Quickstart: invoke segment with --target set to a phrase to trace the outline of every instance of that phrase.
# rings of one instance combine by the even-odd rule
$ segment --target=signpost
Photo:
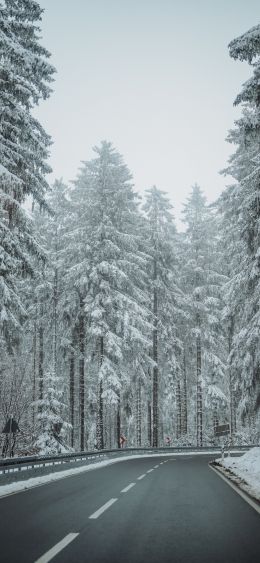
[[[228,422],[227,424],[219,425],[218,424],[215,428],[215,433],[216,437],[226,436],[230,436],[230,426]],[[224,460],[224,456],[225,444],[223,444],[222,447],[222,460]],[[228,447],[230,450],[230,440],[228,440]]]

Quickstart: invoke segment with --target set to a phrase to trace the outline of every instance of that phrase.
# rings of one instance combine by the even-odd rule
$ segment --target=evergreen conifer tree
[[[55,69],[48,63],[49,52],[40,45],[38,35],[38,23],[41,18],[41,10],[37,2],[30,0],[4,0],[0,7],[0,79],[1,83],[0,94],[0,196],[1,246],[0,255],[1,293],[1,309],[0,313],[1,329],[9,343],[15,339],[25,312],[17,293],[16,280],[26,275],[31,275],[33,270],[31,255],[39,256],[41,251],[33,232],[32,225],[22,205],[28,195],[38,201],[41,206],[45,204],[44,194],[48,188],[45,176],[51,169],[46,163],[50,139],[31,112],[33,106],[50,95],[50,82]]]
[[[149,287],[153,326],[153,339],[152,354],[153,366],[152,389],[152,404],[153,446],[158,447],[160,439],[159,430],[161,423],[159,417],[163,410],[159,403],[159,398],[162,393],[163,385],[166,385],[168,398],[172,406],[173,398],[173,383],[175,384],[180,376],[180,357],[182,346],[178,333],[178,323],[180,319],[182,297],[178,282],[178,264],[176,248],[176,232],[169,200],[165,193],[159,190],[155,186],[146,191],[146,200],[144,207],[147,219],[147,241],[148,247],[147,251],[150,255],[149,268]]]
[[[243,86],[235,101],[235,105],[243,104],[242,117],[235,122],[236,128],[230,132],[228,140],[237,146],[235,153],[231,156],[228,168],[223,172],[233,175],[236,184],[229,186],[220,199],[220,208],[222,215],[226,244],[226,252],[231,264],[230,279],[226,293],[227,309],[232,330],[230,334],[230,352],[229,361],[231,372],[236,373],[235,392],[239,397],[239,412],[244,416],[260,406],[260,357],[259,350],[260,316],[259,298],[260,292],[260,262],[259,258],[260,238],[260,170],[259,150],[260,114],[260,92],[259,87],[260,65],[260,27],[259,24],[231,42],[229,46],[230,54],[232,58],[247,62],[253,66],[253,75]]]
[[[219,265],[219,260],[216,253],[216,234],[214,230],[214,223],[213,212],[207,207],[205,198],[199,186],[194,185],[190,196],[183,209],[184,221],[187,227],[184,238],[185,260],[182,273],[184,286],[187,297],[188,322],[186,327],[192,347],[192,353],[195,360],[196,380],[196,424],[197,444],[200,448],[203,444],[203,428],[205,428],[205,414],[203,396],[210,403],[212,411],[215,412],[217,407],[227,401],[225,393],[225,355],[224,334],[221,330],[220,320],[222,307],[221,298],[221,287],[224,281],[224,277],[218,269]]]
[[[75,238],[79,243],[71,270],[71,274],[80,290],[84,305],[85,324],[88,352],[92,351],[92,360],[96,366],[97,388],[97,446],[102,449],[104,442],[104,405],[112,405],[116,408],[119,403],[122,383],[127,375],[127,362],[130,347],[147,346],[147,339],[144,335],[148,317],[145,301],[145,293],[143,285],[145,258],[140,250],[140,240],[136,230],[139,220],[137,198],[132,186],[130,174],[121,157],[108,142],[103,142],[100,147],[94,147],[97,157],[83,165],[71,196],[73,206],[78,218],[77,223],[74,227]]]

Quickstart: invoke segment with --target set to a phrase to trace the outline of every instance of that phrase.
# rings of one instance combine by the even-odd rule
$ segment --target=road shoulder
[[[242,479],[230,470],[221,465],[218,461],[213,461],[209,463],[209,467],[221,478],[254,509],[260,515],[260,502],[258,498],[254,496],[249,492],[250,488],[249,484],[243,479]]]

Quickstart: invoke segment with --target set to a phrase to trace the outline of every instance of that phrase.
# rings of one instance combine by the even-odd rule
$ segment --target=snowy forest
[[[162,446],[166,444],[203,446],[220,444],[215,432],[216,425],[229,423],[232,444],[258,444],[260,437],[260,24],[229,43],[229,56],[251,64],[251,76],[231,102],[241,106],[241,115],[227,135],[234,151],[222,174],[232,176],[233,180],[215,203],[209,205],[199,184],[191,186],[189,199],[183,202],[183,231],[177,232],[174,217],[174,202],[160,186],[148,186],[144,196],[140,197],[124,158],[108,139],[93,148],[93,159],[80,163],[77,176],[69,186],[59,178],[50,187],[47,176],[51,171],[48,161],[52,140],[34,115],[33,109],[51,95],[56,71],[50,62],[50,55],[39,39],[42,10],[35,0],[0,0],[0,367],[0,431],[12,417],[17,423],[20,431],[13,434],[12,455],[119,448],[124,435],[126,446]],[[1,450],[6,455],[8,435],[0,434]]]

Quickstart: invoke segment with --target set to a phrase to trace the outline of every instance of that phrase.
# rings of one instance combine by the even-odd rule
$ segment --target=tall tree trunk
[[[152,413],[151,404],[149,400],[148,402],[147,415],[147,430],[148,428],[147,434],[148,442],[149,446],[152,446]]]
[[[256,412],[253,406],[251,410],[250,422],[249,426],[251,430],[252,430],[254,434],[256,430]]]
[[[103,401],[103,385],[102,378],[99,383],[98,390],[98,401],[97,424],[97,448],[100,449],[104,449],[104,417],[103,406],[104,408]],[[104,338],[102,335],[100,338],[100,368],[102,367],[104,355]]]
[[[38,368],[39,390],[39,400],[42,401],[43,399],[43,373],[44,351],[44,338],[43,317],[43,306],[41,305],[40,315],[39,328],[39,361]],[[42,411],[42,407],[40,404],[39,409],[38,409],[41,414]]]
[[[69,398],[70,408],[70,413],[71,435],[71,447],[74,448],[74,435],[75,431],[74,430],[74,404],[75,396],[74,398],[75,380],[75,358],[74,343],[74,339],[72,342],[72,346],[70,354],[70,394]]]
[[[231,442],[233,442],[233,438],[234,434],[236,431],[236,416],[235,395],[233,385],[233,377],[231,365],[229,363],[229,380],[230,402],[230,432]],[[231,319],[231,323],[229,329],[228,340],[228,344],[229,354],[231,353],[233,336],[233,332],[234,328],[233,323],[233,319]]]
[[[104,449],[104,428],[103,407],[103,397],[102,399],[103,391],[103,383],[104,382],[100,381],[98,387],[98,402],[97,423],[97,428],[96,432],[97,436],[97,447],[99,450]]]
[[[33,380],[32,401],[32,419],[33,433],[35,429],[35,418],[36,410],[35,412],[36,391],[36,376],[37,356],[37,304],[36,302],[35,318],[34,323],[33,344]]]
[[[182,418],[181,399],[181,390],[180,381],[179,379],[177,380],[176,393],[177,412],[177,439],[179,439],[181,435],[181,422]]]
[[[141,382],[139,378],[137,385],[137,431],[137,446],[139,447],[141,446],[142,436],[142,427],[141,429],[142,421],[141,402]]]
[[[53,296],[53,369],[56,376],[57,374],[57,316],[58,294],[58,271],[56,267],[55,269],[54,277]]]
[[[84,305],[83,298],[80,297],[80,305],[79,328],[79,349],[80,353],[79,364],[79,394],[80,416],[80,450],[84,452],[85,446],[85,368],[84,364],[85,356],[85,328],[84,309]]]
[[[201,339],[199,334],[196,340],[196,352],[197,374],[197,446],[201,448],[203,444],[202,413],[202,391],[201,368]]]
[[[117,447],[120,448],[121,446],[120,442],[121,430],[121,413],[120,398],[120,394],[118,397],[117,412],[117,416],[116,420],[117,424],[116,431],[117,443]]]
[[[217,427],[219,423],[218,416],[217,404],[215,404],[213,408],[213,422],[214,436],[216,436],[216,427]]]
[[[186,353],[184,348],[183,361],[183,390],[182,395],[183,399],[182,410],[182,434],[185,435],[187,434],[187,426],[188,428],[187,421],[187,417],[188,419],[187,412],[187,381],[186,360]]]
[[[158,427],[159,423],[158,408],[158,301],[157,288],[154,284],[153,296],[153,311],[154,317],[153,340],[153,360],[155,364],[153,368],[153,409],[152,413],[153,435],[153,447],[158,447]],[[154,263],[154,274],[153,279],[155,285],[157,280],[157,263],[155,258]]]
[[[103,410],[103,416],[104,426],[103,430],[104,442],[104,448],[112,449],[112,441],[113,439],[112,434],[113,430],[112,417],[112,410],[111,405],[107,405],[107,407],[104,412],[104,408]]]

